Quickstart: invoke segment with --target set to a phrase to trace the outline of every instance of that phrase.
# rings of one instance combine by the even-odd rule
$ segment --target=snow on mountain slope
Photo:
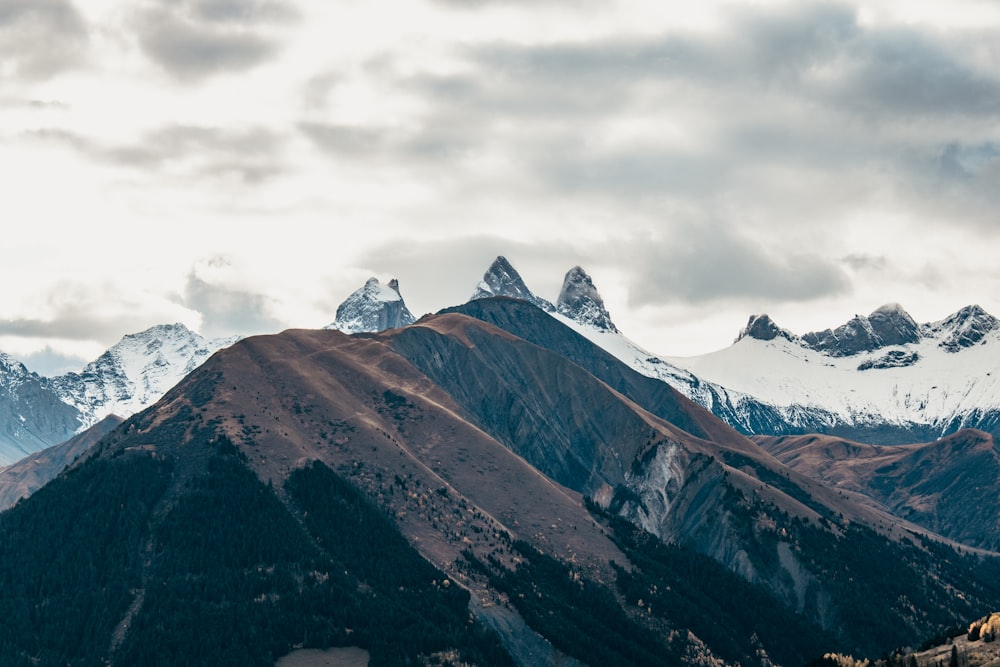
[[[348,334],[364,332],[376,332],[406,326],[413,323],[416,319],[406,306],[399,290],[398,280],[392,278],[387,285],[381,284],[377,278],[372,277],[360,288],[353,293],[338,307],[335,321],[323,328],[338,330]]]
[[[79,373],[69,373],[52,379],[53,386],[62,400],[82,413],[85,426],[90,426],[109,414],[127,417],[151,404],[216,351],[235,342],[239,337],[208,340],[179,323],[155,326],[142,332],[127,335]]]
[[[0,352],[0,465],[9,464],[33,452],[71,437],[81,425],[81,417],[77,410],[61,401],[50,380],[28,370],[23,364],[6,354]]]
[[[755,335],[756,318],[752,318],[740,338],[729,348],[697,357],[665,359],[704,380],[752,397],[790,416],[790,425],[795,426],[795,416],[821,410],[833,416],[833,426],[862,427],[890,426],[902,428],[925,427],[942,434],[977,424],[1000,409],[1000,331],[994,318],[973,305],[939,322],[908,326],[912,319],[896,305],[881,308],[867,318],[857,317],[842,328],[805,336],[777,335],[764,339]],[[904,327],[891,327],[880,333],[869,322],[891,312]],[[819,340],[821,350],[813,349]]]

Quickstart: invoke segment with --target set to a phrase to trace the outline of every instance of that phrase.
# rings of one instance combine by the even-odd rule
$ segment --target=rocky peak
[[[876,350],[888,346],[915,343],[920,339],[920,328],[908,313],[899,304],[887,304],[875,310],[868,316],[857,315],[848,322],[835,329],[807,333],[801,337],[808,347],[831,356],[847,356]]]
[[[788,340],[794,340],[795,337],[789,332],[777,326],[771,318],[766,314],[760,315],[751,315],[746,326],[740,333],[737,339],[738,340],[748,337],[759,340],[766,341],[772,340],[780,336]]]
[[[470,300],[474,300],[499,296],[505,296],[524,300],[548,312],[553,312],[555,308],[552,303],[533,294],[528,288],[519,274],[505,257],[498,256],[483,276]]]
[[[374,332],[406,326],[413,323],[416,319],[406,306],[399,290],[398,280],[392,279],[384,286],[377,278],[373,277],[367,280],[364,286],[354,292],[338,307],[335,321],[325,327],[327,329],[336,329],[347,333]]]
[[[604,305],[603,300],[595,287],[591,278],[580,266],[574,266],[566,275],[556,305],[557,312],[581,324],[589,325],[599,329],[619,333]]]
[[[929,325],[930,332],[942,338],[939,346],[949,352],[956,352],[981,342],[986,334],[1000,327],[1000,321],[977,305],[972,305],[961,309],[941,322]]]
[[[920,328],[910,315],[898,303],[891,303],[878,308],[869,315],[868,320],[872,330],[879,340],[880,346],[901,345],[917,342],[920,337]]]

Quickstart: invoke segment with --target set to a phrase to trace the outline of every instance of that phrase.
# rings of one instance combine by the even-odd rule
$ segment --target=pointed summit
[[[354,292],[338,307],[335,321],[323,328],[339,330],[349,334],[363,332],[378,332],[386,329],[403,327],[413,323],[416,319],[406,306],[399,290],[398,280],[394,279],[390,280],[387,285],[382,285],[377,278],[373,277],[367,280],[364,286]]]
[[[526,301],[548,312],[554,312],[555,308],[552,303],[535,295],[530,291],[517,271],[504,256],[498,256],[490,266],[479,283],[470,300],[474,300],[499,296],[506,296]]]
[[[588,274],[580,266],[574,266],[566,275],[556,306],[557,312],[579,323],[615,333],[620,333],[613,323],[601,297]]]
[[[977,305],[972,305],[961,309],[941,322],[929,325],[932,330],[943,336],[939,346],[949,352],[956,352],[980,342],[990,332],[1000,328],[1000,321]]]
[[[767,341],[772,340],[780,336],[788,340],[794,340],[795,336],[786,330],[778,327],[770,317],[766,314],[759,315],[751,315],[746,326],[739,334],[737,341],[747,337],[758,340]]]

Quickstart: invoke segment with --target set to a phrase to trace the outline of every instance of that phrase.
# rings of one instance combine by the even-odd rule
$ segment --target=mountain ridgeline
[[[14,664],[171,664],[268,665],[301,647],[362,646],[374,665],[432,664],[547,665],[803,664],[829,651],[875,656],[1000,606],[1000,567],[994,556],[971,553],[864,500],[795,471],[662,381],[640,375],[560,321],[526,301],[493,296],[379,334],[297,330],[247,338],[215,354],[154,404],[113,430],[67,471],[0,517],[1,612],[12,621],[0,629],[0,652]]]

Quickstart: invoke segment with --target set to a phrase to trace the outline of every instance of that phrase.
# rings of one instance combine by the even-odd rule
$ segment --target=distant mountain
[[[487,270],[472,296],[472,300],[502,296],[520,299],[528,302],[548,312],[555,312],[555,307],[552,303],[533,294],[524,282],[521,276],[506,258],[499,255]]]
[[[634,372],[540,309],[518,299],[481,299],[404,328],[360,336],[301,330],[248,338],[212,356],[149,409],[132,416],[59,477],[0,517],[0,575],[6,586],[0,601],[0,654],[19,664],[147,664],[168,655],[173,663],[270,665],[298,648],[358,646],[371,652],[371,666],[400,664],[563,665],[803,664],[829,650],[876,655],[1000,604],[1000,566],[994,557],[961,556],[942,538],[787,467],[672,388]]]
[[[78,409],[64,402],[52,381],[29,371],[25,366],[8,355],[0,352],[0,465],[10,464],[33,452],[71,437],[84,424],[85,418]]]
[[[828,436],[814,435],[774,437],[760,436],[753,438],[767,451],[793,469],[839,488],[865,494],[878,501],[895,514],[961,543],[993,551],[1000,550],[1000,445],[994,437],[981,431],[966,429],[932,442],[900,446],[872,446]]]
[[[918,325],[899,305],[889,304],[866,316],[858,316],[840,327],[798,337],[774,324],[767,316],[753,316],[734,345],[718,352],[687,358],[664,357],[664,361],[688,372],[702,383],[725,388],[725,393],[752,406],[751,413],[768,417],[758,420],[766,428],[758,429],[747,420],[735,422],[713,405],[710,409],[748,433],[787,434],[818,432],[869,442],[892,444],[931,440],[967,427],[1000,434],[1000,322],[977,306],[969,306],[940,321]],[[698,400],[697,387],[674,386]]]
[[[192,331],[181,323],[155,326],[141,332],[127,335],[78,373],[72,372],[51,379],[52,386],[62,400],[80,412],[84,425],[88,426],[111,414],[127,417],[158,400],[166,391],[207,359],[212,353],[235,342],[239,337],[209,340]]]
[[[566,275],[556,305],[556,309],[558,313],[578,323],[591,326],[599,330],[608,331],[618,334],[618,330],[614,325],[601,297],[596,288],[590,276],[580,267],[576,266],[569,270]]]
[[[377,278],[373,277],[366,281],[365,285],[354,292],[338,307],[335,321],[323,328],[337,330],[347,333],[374,332],[406,326],[413,323],[416,319],[406,306],[400,293],[397,279],[390,280],[387,285],[382,285]]]

